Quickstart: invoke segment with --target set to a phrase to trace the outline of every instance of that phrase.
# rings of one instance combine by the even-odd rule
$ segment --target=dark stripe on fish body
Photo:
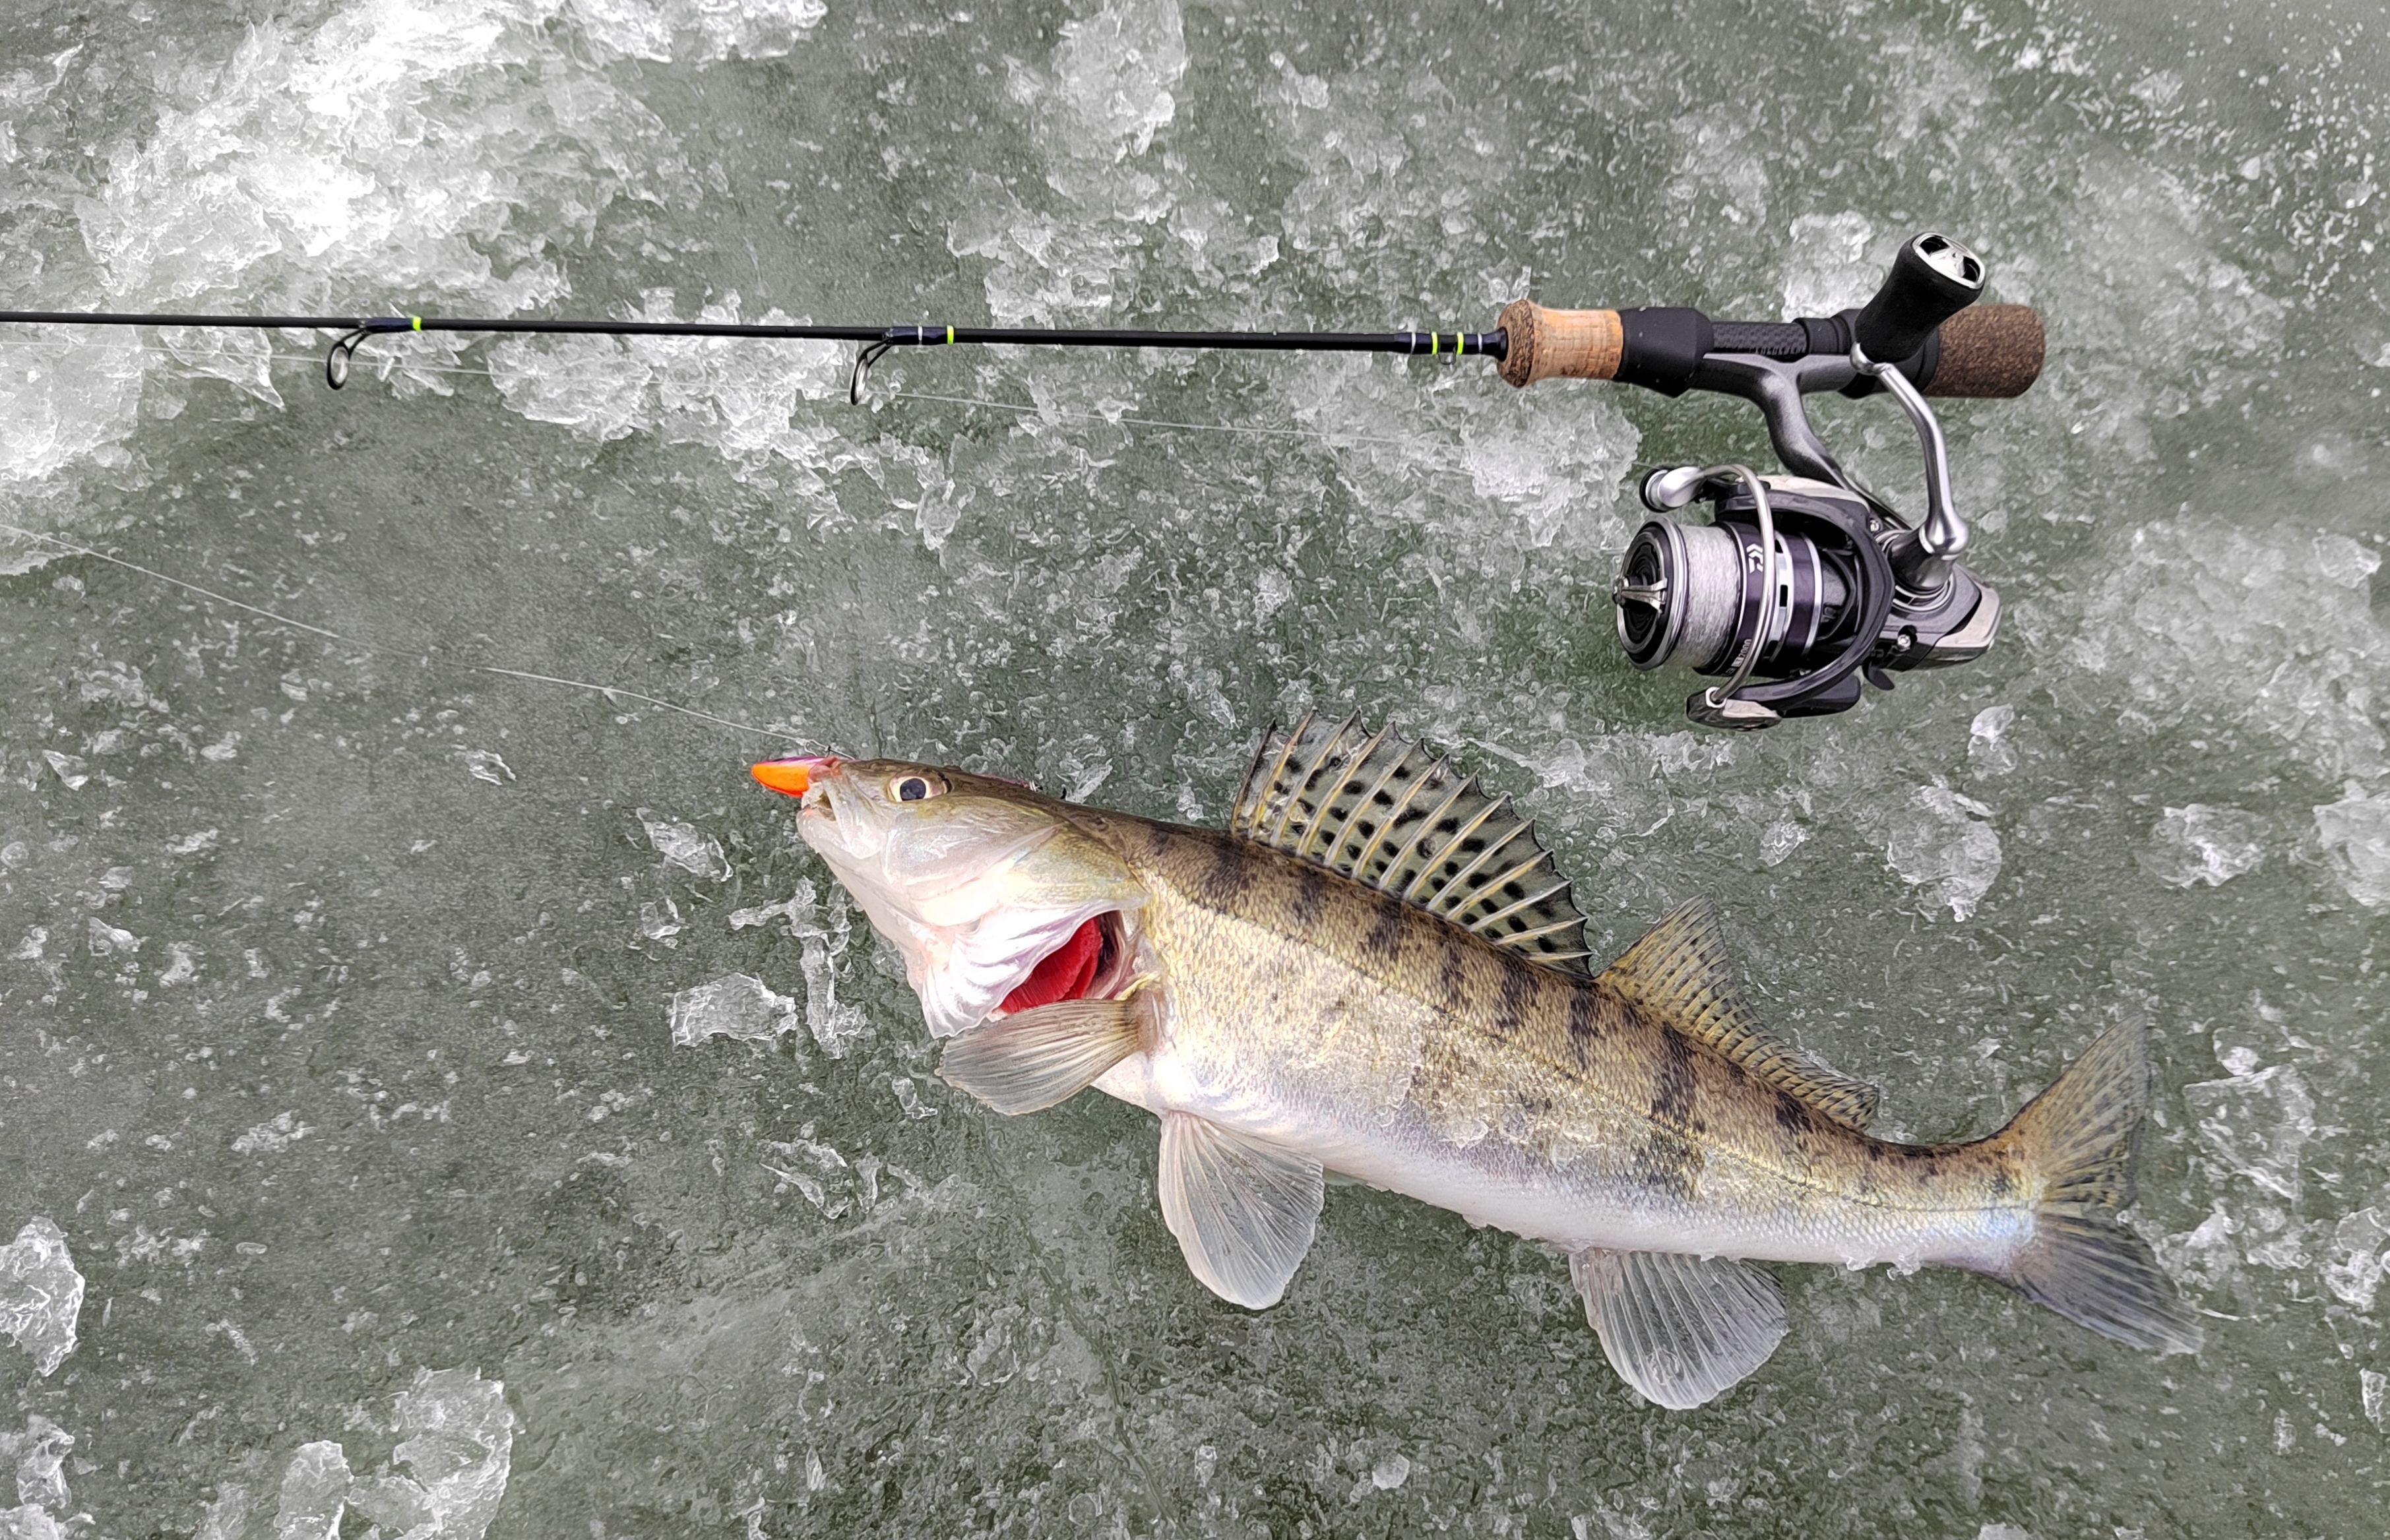
[[[1651,1190],[1681,1200],[1691,1198],[1703,1162],[1694,1114],[1697,1081],[1691,1046],[1680,1033],[1664,1026],[1658,1033],[1662,1049],[1655,1071],[1649,1113],[1652,1130],[1637,1157],[1638,1171]]]
[[[1467,996],[1467,955],[1460,943],[1450,936],[1440,937],[1441,948],[1438,982],[1443,991],[1446,1010],[1458,1013],[1465,1007]]]
[[[1304,862],[1298,875],[1295,892],[1289,913],[1292,923],[1307,932],[1313,929],[1325,906],[1329,887],[1329,875],[1324,869]]]
[[[1524,1008],[1535,982],[1528,974],[1525,966],[1512,963],[1503,967],[1492,1030],[1497,1037],[1506,1040],[1515,1037],[1523,1023]]]
[[[1202,874],[1201,891],[1203,901],[1216,908],[1227,909],[1243,893],[1260,865],[1252,852],[1238,840],[1224,840],[1214,846],[1211,862]]]
[[[1600,1004],[1592,988],[1579,986],[1570,989],[1566,1022],[1567,1042],[1579,1072],[1589,1067],[1591,1047],[1602,1033],[1599,1017]]]
[[[1365,939],[1365,947],[1370,955],[1390,960],[1399,957],[1411,925],[1408,908],[1397,900],[1381,895],[1378,898],[1376,918]]]

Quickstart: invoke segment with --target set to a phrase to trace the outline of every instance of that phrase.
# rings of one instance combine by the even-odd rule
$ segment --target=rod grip
[[[1620,314],[1613,310],[1570,311],[1548,309],[1522,297],[1502,309],[1497,324],[1507,333],[1507,350],[1500,366],[1501,378],[1517,388],[1551,377],[1609,380],[1616,377],[1625,343]]]
[[[1975,306],[1960,312],[1940,325],[1938,359],[1921,390],[1927,396],[1966,398],[2012,398],[2023,394],[2037,379],[2045,359],[2045,332],[2040,315],[2029,306],[2005,303]]]

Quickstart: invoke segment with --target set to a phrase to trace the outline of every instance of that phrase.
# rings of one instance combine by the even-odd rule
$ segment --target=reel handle
[[[2028,305],[2002,303],[1979,306],[1962,311],[1941,325],[1938,353],[1921,385],[1922,393],[1930,397],[2010,399],[2020,396],[2037,381],[2044,362],[2046,340],[2041,316]]]
[[[1900,364],[1918,353],[1938,327],[1960,313],[1982,294],[1985,271],[1980,259],[1965,246],[1939,233],[1924,232],[1905,242],[1882,286],[1852,323],[1855,341],[1870,361],[1886,365]]]

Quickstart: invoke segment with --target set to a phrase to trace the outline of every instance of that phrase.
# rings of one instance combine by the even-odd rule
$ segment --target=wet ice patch
[[[729,973],[673,995],[668,1006],[668,1021],[672,1041],[678,1046],[696,1046],[717,1035],[743,1041],[771,1042],[798,1024],[795,1000],[772,991],[759,980],[743,973]]]
[[[1955,920],[1968,920],[2001,872],[2002,852],[1999,838],[1990,823],[1992,808],[1938,783],[1916,789],[1906,807],[1895,812],[1888,822],[1886,865],[1909,885],[1919,890],[1924,912],[1930,916],[1947,906]]]
[[[2358,782],[2349,781],[2343,800],[2313,808],[2317,838],[2332,861],[2333,867],[2351,898],[2371,909],[2390,906],[2390,797],[2372,797]]]
[[[1805,316],[1832,316],[1843,310],[1865,304],[1882,282],[1882,264],[1868,262],[1868,249],[1874,232],[1870,221],[1861,212],[1846,211],[1832,214],[1804,213],[1792,221],[1784,265],[1781,315],[1786,319]]]
[[[2187,1084],[2182,1093],[2202,1141],[2226,1171],[2294,1203],[2302,1190],[2300,1158],[2306,1141],[2315,1132],[2313,1099],[2295,1068],[2282,1064],[2254,1072],[2255,1059],[2244,1051],[2234,1058],[2228,1079]]]
[[[2264,860],[2265,819],[2239,809],[2194,803],[2179,808],[2165,808],[2143,855],[2144,864],[2161,881],[2182,888],[2201,883],[2213,887],[2258,868]]]
[[[668,865],[700,878],[719,880],[729,876],[729,864],[719,842],[687,822],[663,819],[644,808],[636,809],[651,846]]]
[[[45,1377],[53,1373],[76,1346],[79,1315],[84,1293],[84,1278],[76,1269],[62,1232],[49,1218],[38,1216],[28,1222],[10,1244],[0,1248],[0,1329],[33,1358],[37,1373]]]

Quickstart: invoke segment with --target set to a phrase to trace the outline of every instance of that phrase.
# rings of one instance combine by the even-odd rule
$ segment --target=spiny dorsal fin
[[[1229,830],[1402,898],[1531,959],[1580,978],[1587,974],[1582,917],[1529,823],[1511,811],[1507,798],[1490,798],[1452,766],[1389,732],[1367,733],[1352,718],[1334,725],[1308,713],[1290,733],[1274,726],[1264,738],[1232,812]]]
[[[1880,1095],[1874,1087],[1827,1072],[1760,1024],[1734,986],[1714,906],[1704,898],[1681,905],[1600,976],[1624,995],[1663,1015],[1668,1023],[1747,1072],[1846,1126],[1863,1131],[1873,1117]]]

